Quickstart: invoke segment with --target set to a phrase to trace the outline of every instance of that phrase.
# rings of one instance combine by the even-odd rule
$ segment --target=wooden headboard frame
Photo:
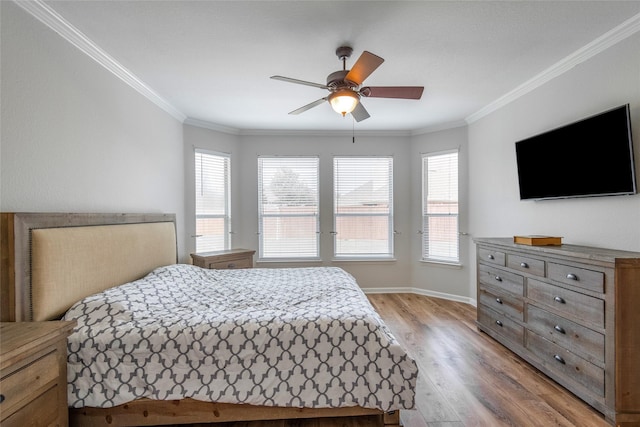
[[[81,270],[86,267],[92,267],[86,262],[77,262],[64,252],[60,251],[56,240],[58,236],[66,236],[68,246],[68,231],[80,236],[80,242],[91,237],[91,246],[98,249],[98,255],[104,250],[126,257],[126,262],[110,267],[118,272],[118,280],[129,281],[137,279],[156,267],[177,262],[176,214],[116,214],[72,213],[0,213],[0,321],[13,321],[50,320],[60,316],[60,308],[52,309],[45,306],[43,311],[39,308],[34,320],[34,302],[37,308],[43,305],[42,299],[52,297],[46,292],[61,293],[57,288],[36,291],[37,301],[32,299],[33,262],[38,259],[38,254],[33,253],[33,232],[40,233],[45,237],[39,237],[41,247],[49,250],[59,260],[66,260],[64,268],[57,268],[57,274],[65,274],[67,268],[77,274],[76,267]],[[75,283],[63,290],[68,301],[85,296]],[[113,279],[101,274],[92,288],[100,290],[114,285]],[[128,252],[121,245],[135,240],[135,253]],[[150,237],[148,244],[139,241],[141,235]],[[51,255],[46,255],[44,262],[41,255],[38,264],[46,264]],[[158,242],[162,242],[163,247],[157,252]],[[88,275],[88,271],[81,271],[80,277]],[[158,232],[163,235],[160,241],[157,236]],[[101,263],[99,255],[94,262]],[[123,240],[118,236],[124,236],[129,240]],[[57,281],[65,282],[64,276]],[[145,230],[142,234],[138,233],[139,229]],[[109,238],[102,239],[100,233]],[[34,267],[42,270],[41,265]],[[65,308],[69,304],[63,301]],[[115,241],[111,236],[116,235]],[[131,238],[129,231],[133,231]]]

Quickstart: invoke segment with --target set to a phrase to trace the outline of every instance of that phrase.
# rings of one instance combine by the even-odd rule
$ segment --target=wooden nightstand
[[[227,250],[190,254],[193,260],[193,264],[200,267],[212,269],[228,269],[253,268],[253,256],[256,250],[238,249],[233,249],[231,250]]]
[[[51,321],[53,322],[0,322],[0,423],[3,427],[18,426],[68,426],[67,385],[67,336],[71,333],[76,322]]]

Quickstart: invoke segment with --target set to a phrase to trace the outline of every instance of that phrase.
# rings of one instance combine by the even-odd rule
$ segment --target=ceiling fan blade
[[[380,86],[376,87],[364,87],[360,90],[360,94],[365,97],[388,98],[413,99],[420,99],[423,93],[424,87],[412,86],[395,86],[391,87],[387,86]]]
[[[279,80],[282,81],[287,82],[304,85],[315,87],[323,89],[328,89],[328,86],[322,84],[295,79],[276,75],[277,76],[271,76],[271,79]]]
[[[366,119],[370,117],[369,113],[367,111],[360,101],[358,103],[355,108],[351,113],[354,119],[358,122],[359,122]]]
[[[376,69],[384,62],[384,59],[367,51],[364,51],[353,66],[352,68],[345,77],[345,80],[348,80],[359,85]]]
[[[296,115],[304,112],[321,104],[325,102],[328,98],[325,97],[317,100],[304,106],[290,112],[288,114],[292,115]]]

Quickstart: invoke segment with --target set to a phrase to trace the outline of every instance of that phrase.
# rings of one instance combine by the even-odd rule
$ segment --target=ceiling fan
[[[383,63],[384,59],[367,51],[363,52],[350,70],[346,70],[346,60],[351,56],[353,49],[348,46],[342,46],[336,49],[336,54],[343,63],[343,69],[332,73],[328,75],[326,85],[276,75],[271,77],[272,79],[329,90],[329,95],[290,112],[289,114],[297,115],[321,104],[328,100],[334,110],[343,116],[350,113],[357,122],[367,119],[370,115],[360,101],[361,97],[412,99],[420,99],[424,90],[423,86],[379,86],[371,87],[367,86],[361,87],[365,79]]]

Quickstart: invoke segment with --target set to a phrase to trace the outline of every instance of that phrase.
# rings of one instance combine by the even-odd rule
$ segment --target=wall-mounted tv
[[[532,199],[536,200],[581,197],[637,194],[629,105],[627,104],[541,134],[519,141],[515,143],[520,196],[521,200]]]

